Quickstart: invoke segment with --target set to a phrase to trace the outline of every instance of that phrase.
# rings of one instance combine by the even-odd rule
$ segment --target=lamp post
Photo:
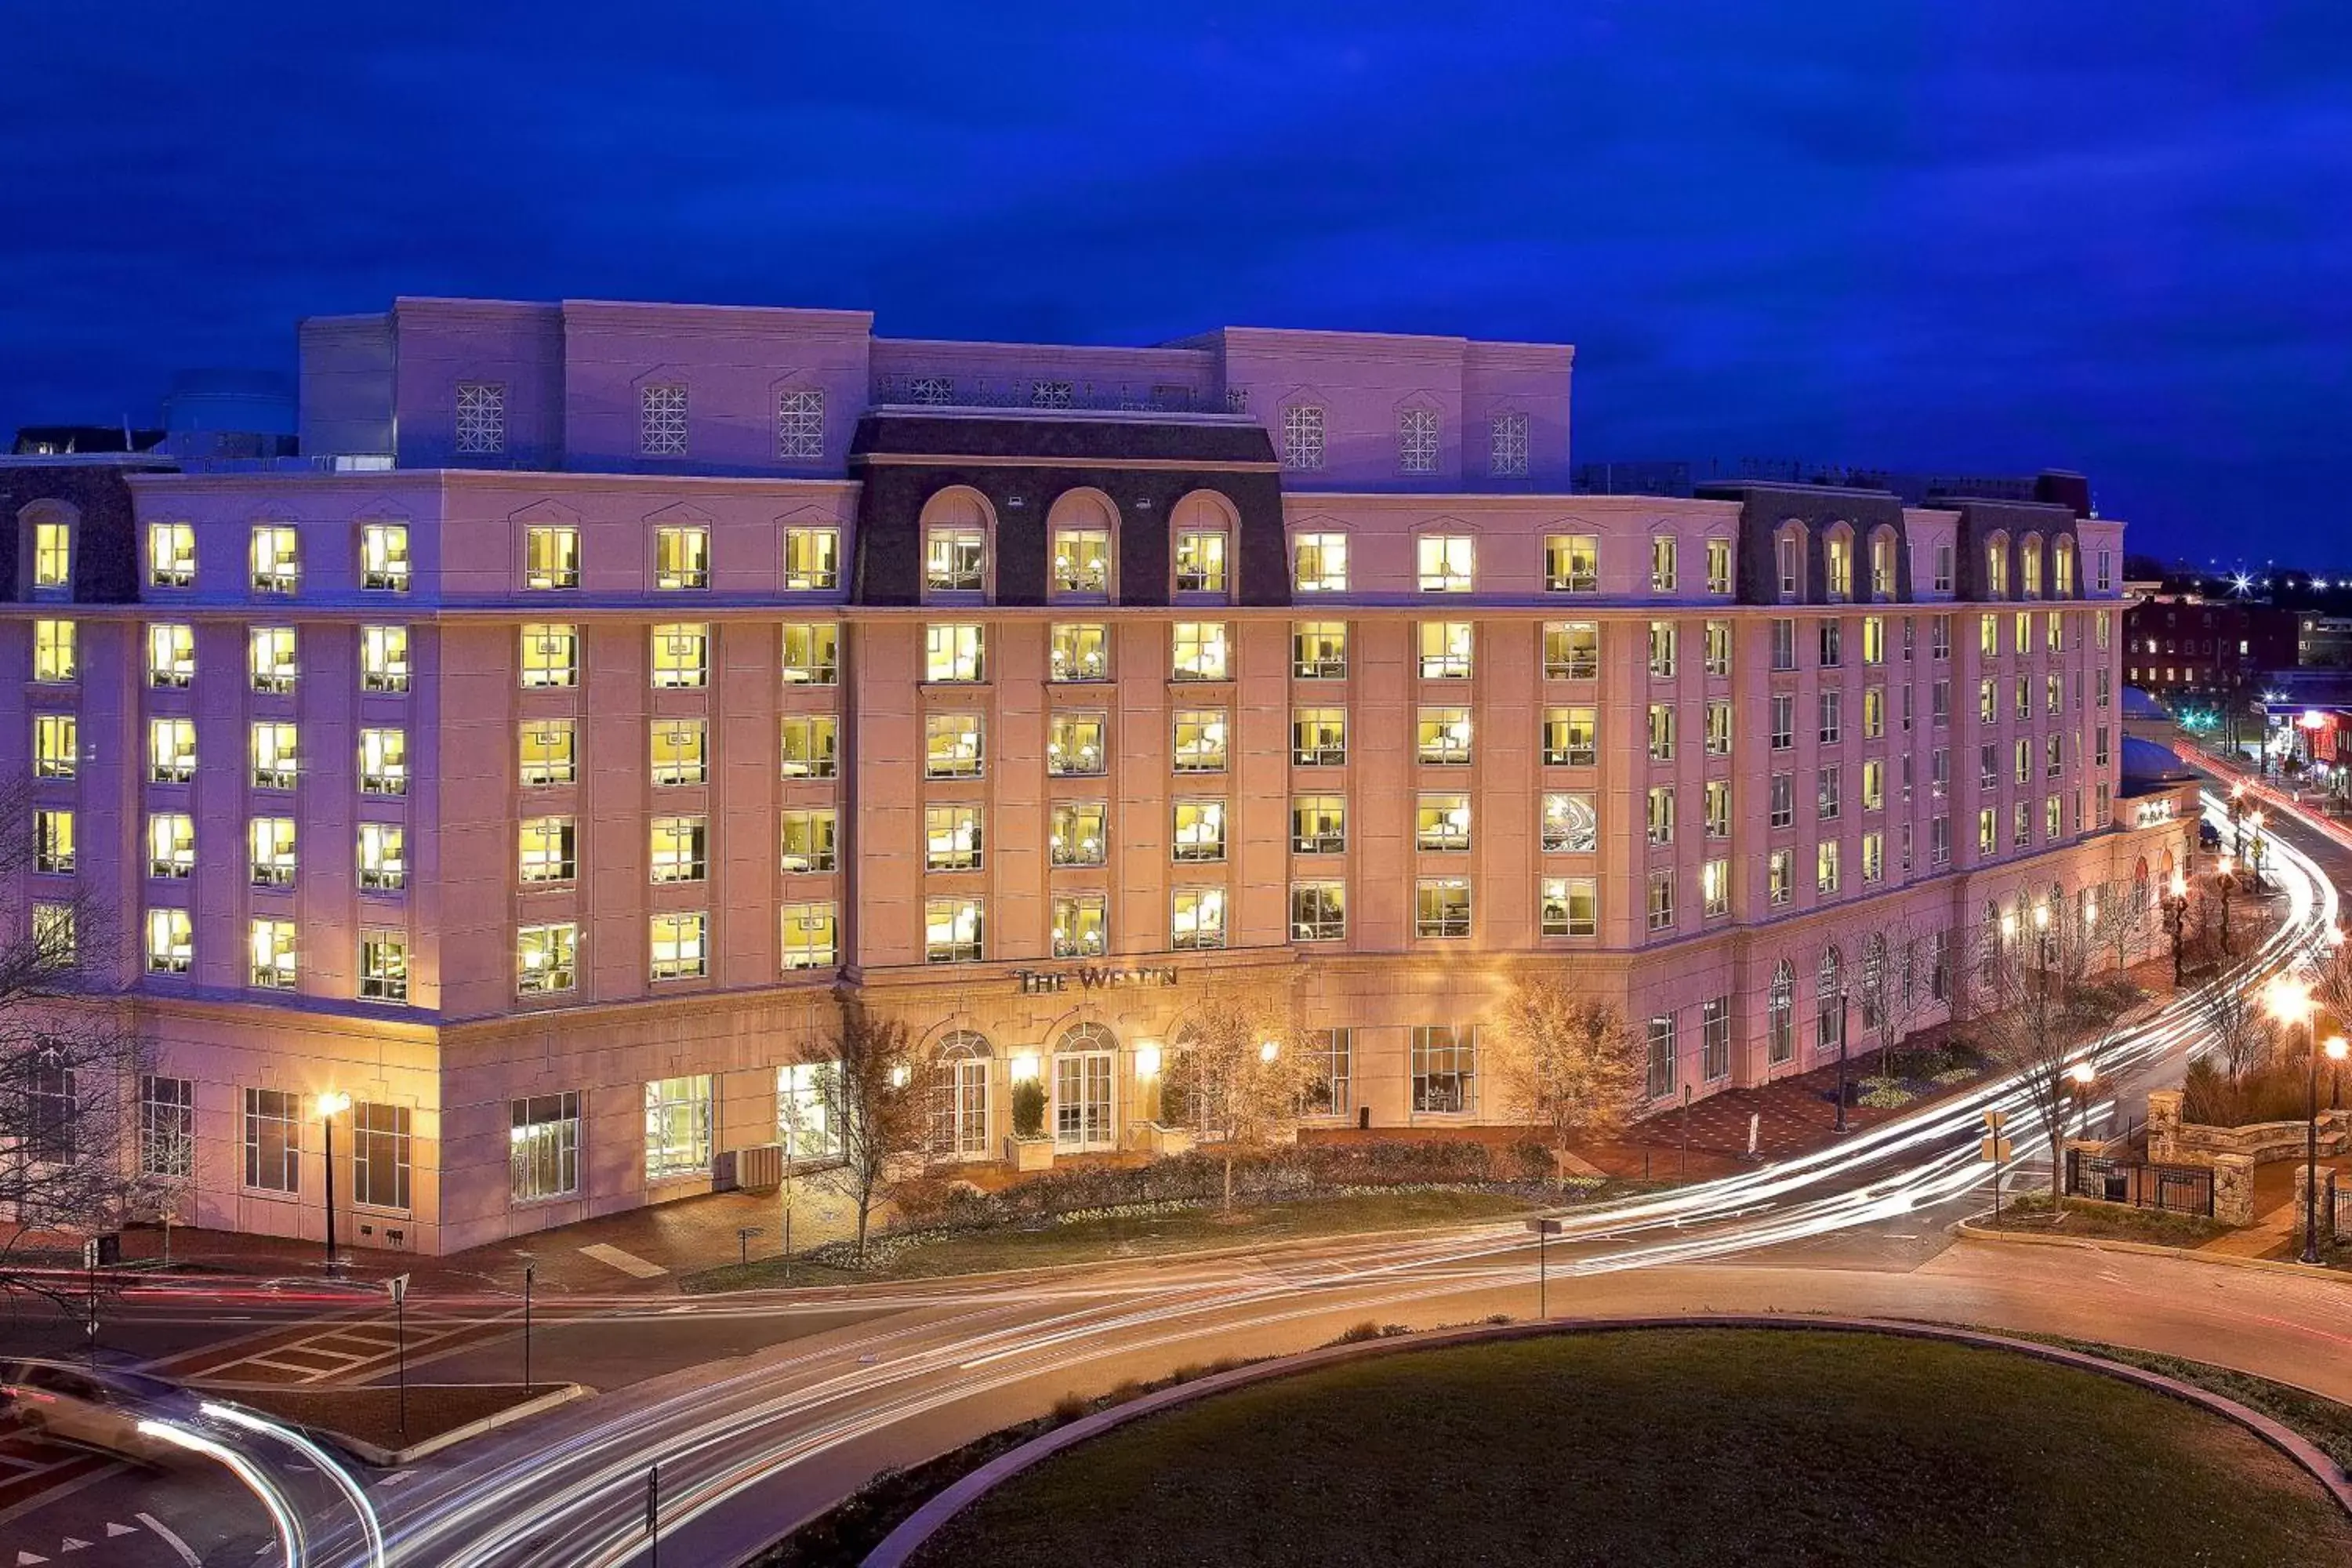
[[[1843,1136],[1849,1130],[1847,1119],[1847,1013],[1849,983],[1841,967],[1836,995],[1837,1003],[1838,1047],[1836,1089],[1836,1111],[1833,1133]]]
[[[338,1268],[334,1182],[335,1163],[332,1134],[335,1117],[350,1109],[352,1102],[349,1094],[339,1091],[326,1091],[318,1096],[317,1110],[324,1130],[324,1181],[326,1267],[331,1272]]]
[[[2221,902],[2221,933],[2224,959],[2228,958],[2231,943],[2230,926],[2230,905],[2234,879],[2235,865],[2231,857],[2222,856],[2216,866],[2218,888]]]
[[[2078,1136],[2087,1138],[2087,1100],[2096,1075],[2092,1063],[2086,1059],[2074,1064],[2068,1074],[2078,1113]]]
[[[2250,857],[2247,865],[2252,890],[2259,894],[2263,889],[2262,864],[2264,857],[2264,846],[2263,835],[2264,814],[2258,809],[2248,814],[2248,824],[2252,835]]]
[[[2308,1033],[2304,1036],[2307,1055],[2305,1239],[2300,1260],[2309,1265],[2320,1262],[2316,1238],[2316,1187],[2317,1063],[2321,1051]],[[2308,1027],[2313,1007],[2309,986],[2284,973],[2271,980],[2264,989],[2263,1005],[2270,1016],[2286,1031],[2291,1041],[2294,1030]]]
[[[2243,831],[2242,819],[2246,808],[2244,800],[2245,785],[2242,783],[2232,784],[2227,800],[2226,810],[2232,830],[2232,855],[2242,857],[2243,853]]]
[[[2173,984],[2177,990],[2183,983],[2182,947],[2183,924],[2188,905],[2188,887],[2185,876],[2176,871],[2161,900],[2163,919],[2171,944]]]

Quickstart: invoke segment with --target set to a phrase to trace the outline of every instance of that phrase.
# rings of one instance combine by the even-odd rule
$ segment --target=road
[[[1422,1327],[1535,1310],[1535,1258],[1519,1226],[1485,1226],[1409,1238],[1342,1239],[1240,1257],[1166,1260],[1024,1278],[661,1302],[571,1303],[547,1313],[534,1346],[540,1377],[579,1377],[606,1393],[457,1449],[450,1461],[368,1481],[394,1562],[473,1568],[625,1564],[644,1560],[642,1510],[646,1466],[662,1465],[667,1561],[728,1564],[853,1489],[880,1467],[913,1462],[1049,1406],[1056,1397],[1161,1375],[1181,1363],[1302,1350],[1366,1320]],[[2261,1371],[2352,1401],[2352,1294],[2337,1284],[2173,1259],[1947,1242],[1945,1226],[1981,1202],[1976,1141],[1984,1108],[2010,1110],[2022,1168],[2040,1142],[2021,1093],[1997,1084],[1912,1120],[1867,1130],[1831,1150],[1681,1190],[1574,1213],[1550,1256],[1552,1311],[1584,1316],[1693,1310],[1835,1311],[1926,1317],[2105,1340]],[[0,1565],[58,1556],[62,1538],[132,1520],[105,1561],[132,1567],[283,1561],[284,1551],[261,1511],[198,1470],[164,1480],[109,1470],[0,1518]],[[446,1333],[413,1370],[444,1381],[516,1375],[511,1302],[447,1301],[425,1321]],[[257,1357],[331,1375],[370,1369],[364,1323],[307,1323],[290,1352],[284,1330],[195,1352],[217,1369]],[[2184,1002],[2151,1017],[2100,1055],[2104,1081],[2124,1099],[2178,1074],[2197,1032]],[[2287,894],[2280,952],[2336,917],[2335,887],[2307,847],[2352,875],[2352,853],[2290,829],[2271,868]],[[312,1522],[306,1563],[364,1563],[356,1508],[324,1506]],[[164,1305],[152,1313],[158,1332],[185,1331],[199,1314]],[[272,1472],[280,1483],[320,1490],[316,1471]],[[192,1556],[131,1517],[177,1530]]]

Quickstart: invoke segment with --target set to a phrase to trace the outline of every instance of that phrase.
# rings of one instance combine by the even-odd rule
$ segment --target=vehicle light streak
[[[268,1436],[300,1452],[343,1493],[356,1515],[368,1547],[370,1568],[383,1568],[386,1549],[376,1513],[367,1495],[347,1470],[321,1446],[299,1432],[236,1406],[206,1400],[198,1408],[209,1419],[225,1422],[257,1435]]]
[[[139,1422],[138,1431],[213,1459],[230,1470],[260,1501],[276,1527],[289,1568],[299,1568],[303,1560],[300,1533],[295,1516],[285,1497],[254,1463],[224,1444],[170,1422],[149,1417]]]

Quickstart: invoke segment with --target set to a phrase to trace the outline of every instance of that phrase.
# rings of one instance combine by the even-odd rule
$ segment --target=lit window
[[[1873,686],[1863,691],[1863,734],[1864,739],[1883,739],[1885,732],[1885,696],[1884,688]]]
[[[1593,594],[1598,588],[1598,536],[1585,535],[1549,535],[1546,547],[1546,585],[1549,592]]]
[[[249,632],[249,682],[254,691],[280,694],[293,691],[299,674],[297,628],[282,626],[256,626]]]
[[[1300,593],[1345,592],[1349,587],[1348,537],[1342,532],[1298,534],[1293,542],[1294,588]]]
[[[1678,583],[1677,556],[1677,540],[1673,535],[1654,535],[1652,539],[1651,585],[1653,593],[1669,593],[1676,590]]]
[[[531,590],[559,590],[578,588],[580,582],[580,546],[578,530],[570,526],[536,525],[526,528],[524,586]]]
[[[1473,1114],[1477,1109],[1477,1055],[1475,1031],[1469,1027],[1441,1026],[1415,1026],[1412,1048],[1412,1106],[1414,1112],[1432,1114]]]
[[[1052,866],[1098,866],[1105,862],[1107,841],[1107,805],[1099,802],[1055,802],[1049,813],[1049,848]]]
[[[1711,700],[1706,703],[1705,710],[1705,752],[1708,756],[1722,757],[1730,755],[1732,741],[1732,705],[1727,701]]]
[[[2006,597],[2008,591],[2008,550],[2005,539],[1998,536],[1985,546],[1985,575],[1986,597],[1995,599]]]
[[[526,624],[520,627],[520,683],[524,689],[570,688],[578,685],[578,634],[576,626],[569,624]]]
[[[1647,790],[1645,813],[1647,841],[1654,846],[1670,845],[1674,842],[1675,819],[1675,791],[1672,785],[1654,785]]]
[[[33,742],[36,777],[43,779],[71,779],[76,776],[78,763],[77,719],[71,714],[36,714]]]
[[[1344,679],[1348,672],[1347,629],[1344,622],[1305,622],[1293,624],[1293,676],[1299,679]]]
[[[1706,542],[1706,592],[1713,595],[1729,595],[1733,590],[1733,563],[1732,542],[1728,538],[1710,538]]]
[[[655,587],[658,590],[700,590],[709,586],[709,539],[708,528],[698,526],[661,526],[655,531]]]
[[[1171,857],[1179,862],[1219,862],[1226,858],[1225,811],[1224,802],[1206,800],[1180,800],[1172,804]]]
[[[1227,762],[1227,724],[1225,712],[1223,709],[1179,710],[1173,715],[1173,770],[1180,773],[1206,773],[1223,772]]]
[[[1671,871],[1662,870],[1652,873],[1648,879],[1645,910],[1645,925],[1647,930],[1654,932],[1671,930],[1675,922],[1673,875]]]
[[[828,872],[836,869],[837,844],[837,814],[834,809],[785,810],[781,816],[781,868],[787,873]]]
[[[1054,624],[1049,636],[1049,679],[1057,681],[1086,681],[1108,679],[1110,673],[1108,632],[1101,623]]]
[[[573,722],[569,720],[526,721],[520,726],[518,739],[520,782],[525,787],[539,787],[576,782]]]
[[[360,586],[366,590],[406,592],[412,580],[407,531],[404,525],[389,523],[369,523],[362,526],[360,546]]]
[[[1882,532],[1874,536],[1871,542],[1871,565],[1872,593],[1874,599],[1883,601],[1894,599],[1896,587],[1896,560],[1895,542],[1891,534]]]
[[[839,626],[835,623],[786,623],[781,627],[782,679],[785,685],[831,686],[837,683],[839,662]]]
[[[1472,759],[1470,710],[1460,707],[1423,707],[1418,710],[1416,727],[1418,760],[1424,763],[1439,765],[1466,765]]]
[[[926,746],[924,777],[933,779],[976,778],[983,773],[983,738],[982,716],[974,712],[943,712],[926,715]]]
[[[1837,893],[1840,887],[1840,866],[1839,845],[1834,839],[1823,842],[1817,847],[1817,890],[1823,895]]]
[[[1419,623],[1419,674],[1424,679],[1469,679],[1473,671],[1473,623],[1446,621]]]
[[[1055,530],[1053,541],[1053,587],[1057,594],[1087,596],[1108,595],[1109,588],[1109,536],[1106,531],[1066,528]]]
[[[1222,594],[1227,592],[1227,536],[1223,531],[1181,530],[1175,536],[1175,589],[1181,593]]]
[[[76,866],[76,840],[74,814],[70,809],[45,808],[35,812],[34,870],[45,874],[69,875]]]
[[[656,884],[703,881],[707,875],[707,821],[702,816],[656,816],[650,823],[649,879]]]
[[[925,868],[931,870],[975,870],[982,865],[983,849],[981,808],[973,804],[930,805],[925,807]]]
[[[707,725],[704,720],[654,720],[650,726],[652,783],[657,786],[699,785],[708,782]]]
[[[184,689],[192,684],[195,674],[195,653],[194,627],[184,624],[160,623],[149,626],[147,639],[147,675],[150,687]]]
[[[1768,902],[1773,906],[1784,906],[1792,900],[1793,868],[1792,851],[1784,848],[1771,850],[1768,857]]]
[[[933,527],[926,533],[926,585],[929,590],[943,592],[975,592],[983,588],[985,571],[985,537],[982,529]]]
[[[1053,955],[1057,958],[1097,957],[1107,951],[1107,896],[1099,893],[1055,894],[1051,904]]]
[[[1295,710],[1292,718],[1293,762],[1299,766],[1336,766],[1344,764],[1347,755],[1345,710],[1338,708],[1303,708]]]
[[[285,886],[292,884],[297,870],[296,824],[291,817],[255,816],[248,823],[249,879],[254,886]]]
[[[256,788],[293,789],[299,770],[297,725],[288,722],[256,722],[251,726],[250,740],[251,782]],[[193,754],[188,761],[193,771]]]
[[[1597,710],[1592,708],[1560,708],[1548,710],[1544,720],[1543,761],[1547,765],[1575,766],[1593,766],[1597,762]]]
[[[829,779],[837,775],[837,720],[830,714],[785,718],[782,722],[782,776],[790,779]]]
[[[1539,880],[1541,935],[1572,937],[1598,934],[1597,881],[1589,878],[1546,878]]]
[[[1731,784],[1728,779],[1707,780],[1705,784],[1703,800],[1705,834],[1711,838],[1728,838],[1730,832]]]
[[[1475,586],[1475,539],[1465,535],[1423,535],[1417,540],[1418,585],[1422,592],[1469,593]]]
[[[1346,936],[1346,885],[1334,881],[1293,882],[1290,891],[1290,940],[1303,942],[1344,940]]]
[[[1729,622],[1710,619],[1704,624],[1703,643],[1704,673],[1710,677],[1727,677],[1731,674],[1732,654],[1732,633]]]
[[[640,390],[640,450],[643,455],[652,457],[678,457],[688,453],[688,393],[684,384],[646,385]]]
[[[1702,918],[1718,918],[1728,912],[1730,885],[1727,860],[1718,858],[1706,861],[1701,865]]]
[[[145,968],[151,973],[187,973],[193,962],[193,925],[189,911],[184,909],[157,908],[147,910],[145,936]]]
[[[251,531],[251,585],[256,592],[290,595],[298,590],[300,574],[297,531],[291,525],[263,524],[254,526]]]
[[[1178,680],[1222,680],[1229,678],[1227,627],[1224,622],[1177,622],[1171,626],[1171,678]]]
[[[1432,410],[1413,408],[1400,410],[1397,433],[1397,461],[1400,473],[1423,474],[1437,472],[1441,447],[1439,415]]]
[[[1048,773],[1055,776],[1090,776],[1103,774],[1107,769],[1105,737],[1107,721],[1103,714],[1055,711],[1049,721],[1047,746]]]
[[[937,683],[972,683],[983,680],[985,673],[983,630],[980,626],[961,624],[934,624],[926,626],[926,680]]]
[[[931,899],[925,902],[926,960],[931,963],[980,962],[984,956],[984,910],[981,900],[971,899]]]
[[[36,681],[46,683],[70,683],[77,679],[79,674],[75,622],[61,620],[41,619],[35,622],[33,677]]]
[[[1321,470],[1325,462],[1325,410],[1318,405],[1299,405],[1284,409],[1283,443],[1283,466],[1287,469],[1307,471]]]
[[[1886,652],[1884,618],[1876,616],[1864,617],[1862,625],[1863,638],[1862,661],[1865,667],[1882,666],[1885,663]]]
[[[1675,675],[1677,667],[1678,628],[1675,622],[1653,620],[1648,626],[1648,666],[1650,674],[1654,678],[1671,678]]]
[[[1292,849],[1298,854],[1340,854],[1346,849],[1345,803],[1341,797],[1326,795],[1295,796],[1292,805]]]
[[[825,455],[825,392],[820,388],[780,389],[776,415],[776,453],[780,460],[804,462],[822,460]]]
[[[196,764],[195,727],[192,719],[163,718],[150,721],[149,782],[163,784],[184,784],[194,781]]]
[[[704,976],[707,973],[707,916],[701,912],[656,914],[650,918],[649,928],[651,978],[656,981]]]
[[[517,932],[517,994],[527,995],[569,992],[576,985],[578,931],[576,924],[568,922],[521,926]]]
[[[1471,889],[1466,878],[1420,879],[1416,885],[1416,935],[1423,938],[1458,938],[1471,935]]]
[[[1525,413],[1508,412],[1495,416],[1489,425],[1489,471],[1491,477],[1503,478],[1525,477],[1528,473],[1529,457],[1529,418]]]
[[[1547,679],[1591,679],[1599,676],[1599,624],[1588,622],[1546,622],[1542,631],[1543,672]]]
[[[193,526],[185,522],[157,522],[148,525],[148,586],[166,588],[184,588],[193,586],[195,579],[195,537]]]
[[[789,591],[827,591],[838,588],[839,531],[832,528],[791,527],[784,531],[784,588]]]
[[[1850,600],[1853,595],[1853,548],[1850,537],[1842,532],[1833,532],[1824,539],[1825,591],[1827,598],[1834,602]]]
[[[1467,795],[1423,794],[1419,798],[1416,813],[1416,848],[1426,851],[1463,851],[1471,847],[1471,805]]]
[[[395,728],[363,728],[360,736],[360,767],[362,794],[401,796],[406,793],[408,776],[404,730]]]
[[[1171,898],[1171,948],[1181,951],[1223,949],[1225,945],[1224,915],[1225,896],[1222,889],[1198,888],[1175,889]]]
[[[1648,708],[1648,757],[1656,762],[1672,762],[1675,752],[1677,710],[1671,703],[1651,703]]]
[[[459,382],[456,387],[455,450],[459,455],[490,455],[503,453],[506,447],[506,388],[503,384],[477,382]]]
[[[518,827],[518,877],[522,885],[538,886],[572,880],[576,873],[574,821],[571,816],[552,816],[524,819]]]
[[[195,856],[194,817],[184,813],[152,813],[148,818],[149,877],[159,879],[186,879],[194,873]]]
[[[57,521],[41,521],[35,524],[32,586],[37,592],[50,595],[60,595],[70,587],[72,566],[72,544],[70,525]]]
[[[34,957],[47,968],[69,967],[78,963],[77,915],[74,905],[37,901],[32,906],[31,929],[34,940]]]
[[[645,1169],[648,1180],[684,1175],[706,1175],[709,1171],[713,1143],[714,1081],[710,1074],[648,1081],[645,1100],[646,1138]]]
[[[2042,551],[2039,538],[2030,536],[2019,547],[2021,595],[2027,598],[2040,598],[2042,590]]]
[[[708,685],[709,626],[705,623],[673,623],[655,626],[651,631],[651,683],[656,689],[700,688]]]
[[[298,929],[294,921],[271,918],[252,919],[249,931],[249,984],[257,988],[293,990],[299,981]]]
[[[830,900],[785,903],[781,910],[781,965],[785,972],[835,967],[838,961],[838,906]]]

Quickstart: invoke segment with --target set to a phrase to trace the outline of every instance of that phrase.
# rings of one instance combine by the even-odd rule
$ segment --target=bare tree
[[[1920,1019],[1935,1007],[1930,967],[1934,962],[1927,933],[1915,921],[1905,917],[1869,935],[1864,943],[1853,994],[1861,1010],[1863,1024],[1875,1033],[1881,1049],[1880,1072],[1893,1077],[1895,1056]]]
[[[1229,1212],[1233,1205],[1234,1163],[1238,1154],[1280,1142],[1294,1132],[1315,1072],[1284,994],[1273,987],[1220,977],[1208,983],[1191,1008],[1163,1066],[1160,1089],[1162,1117],[1191,1131],[1198,1146],[1216,1145],[1223,1159],[1223,1207]]]
[[[2155,933],[2154,897],[2141,885],[2119,879],[2101,889],[2092,926],[2092,934],[2104,949],[2112,950],[2114,965],[2118,971],[2130,969],[2136,953],[2144,954]]]
[[[888,1190],[892,1157],[920,1151],[927,1134],[929,1082],[909,1029],[904,1020],[877,1016],[858,1002],[844,1001],[840,1025],[826,1043],[803,1045],[800,1060],[824,1068],[813,1077],[829,1134],[842,1161],[841,1179],[856,1213],[856,1256],[864,1260],[872,1212]]]
[[[2212,1051],[2233,1084],[2265,1059],[2273,1041],[2273,1026],[2255,991],[2263,966],[2248,955],[2227,957],[2197,995],[2196,1011]]]
[[[1579,1138],[1604,1141],[1617,1133],[1633,1116],[1644,1081],[1641,1044],[1613,1007],[1576,989],[1563,967],[1548,966],[1519,972],[1493,1011],[1496,1071],[1507,1111],[1517,1120],[1541,1128],[1553,1156],[1556,1177],[1564,1182],[1570,1148]]]
[[[152,1214],[176,1194],[167,1183],[142,1171],[137,1137],[141,1080],[152,1068],[152,1047],[132,1026],[129,1005],[110,979],[119,973],[120,939],[111,910],[87,894],[56,900],[25,897],[26,874],[53,864],[60,846],[44,843],[31,781],[20,778],[0,791],[0,909],[28,915],[0,917],[0,1268],[25,1248],[83,1237]]]
[[[2053,1173],[2053,1213],[2063,1187],[2063,1148],[2066,1118],[2075,1092],[2074,1069],[2084,1063],[2095,1069],[2098,1050],[2113,1035],[2137,995],[2125,977],[2097,969],[2092,959],[2097,945],[2070,902],[2040,907],[2006,938],[1996,923],[1980,932],[1981,952],[1969,981],[1974,992],[1971,1028],[1989,1058],[2016,1076],[2046,1131]]]

